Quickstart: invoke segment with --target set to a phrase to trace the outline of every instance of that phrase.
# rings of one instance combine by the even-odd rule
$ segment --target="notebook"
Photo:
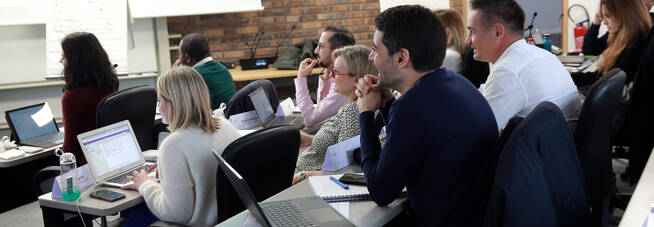
[[[134,133],[132,128],[128,120],[119,122],[81,134],[77,136],[80,145],[96,182],[109,186],[118,187],[134,183],[126,177],[131,176],[133,171],[148,170],[150,164],[146,162]],[[157,174],[154,171],[150,175],[151,178]]]
[[[259,87],[249,95],[249,97],[261,122],[263,127],[267,128],[280,125],[290,125],[295,127],[299,129],[303,127],[301,116],[276,116],[271,106],[263,87]]]
[[[340,186],[332,181],[329,177],[331,176],[338,179],[344,174],[339,174],[336,175],[310,176],[308,180],[313,192],[324,200],[329,203],[338,202],[355,201],[368,200],[372,200],[366,185],[359,185],[347,184],[349,187],[349,189],[344,189]],[[400,196],[406,196],[406,188],[404,188]]]
[[[10,127],[12,132],[12,136],[20,144],[44,148],[55,146],[63,143],[64,137],[63,132],[59,131],[51,110],[47,102],[37,104],[7,111],[5,113],[6,120]]]

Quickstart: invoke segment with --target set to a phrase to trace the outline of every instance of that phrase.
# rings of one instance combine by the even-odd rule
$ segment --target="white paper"
[[[347,219],[349,220],[349,208],[350,202],[337,202],[333,203],[329,203],[330,207],[331,206],[337,211],[341,214]]]
[[[288,116],[292,114],[293,114],[295,107],[296,109],[295,105],[290,97],[281,102],[277,108],[276,116]]]
[[[9,160],[10,160],[25,156],[25,152],[16,149],[13,149],[1,152],[0,153],[0,159]]]
[[[480,84],[480,87],[478,89],[480,93],[483,93],[484,90],[486,85],[485,86],[485,82],[484,84]]]
[[[349,166],[353,163],[353,150],[361,147],[360,142],[360,136],[357,136],[333,145],[328,147],[326,153],[324,161],[322,167],[323,170],[331,171],[335,171],[342,168]]]
[[[51,122],[52,122],[53,118],[52,110],[50,108],[47,102],[46,102],[44,106],[38,111],[30,116],[35,123],[36,123],[38,127],[41,127]]]
[[[33,153],[38,151],[42,151],[44,149],[40,147],[25,146],[21,146],[17,148],[17,149],[26,153]]]
[[[233,115],[230,116],[229,120],[236,129],[243,130],[251,129],[257,127],[262,126],[262,124],[258,117],[258,116],[255,110]]]
[[[77,168],[77,180],[78,186],[80,190],[81,191],[94,185],[95,183],[95,179],[88,165],[88,164],[82,166]],[[53,182],[52,194],[52,198],[62,199],[61,198],[61,190],[58,183],[61,179],[61,176],[57,176]]]
[[[61,41],[67,35],[74,32],[89,32],[95,35],[108,55],[112,64],[118,64],[116,71],[120,74],[127,74],[127,49],[128,45],[127,36],[127,0],[104,0],[100,1],[78,0],[46,0],[44,7],[48,9],[46,14],[46,73],[48,76],[61,75],[63,67],[59,62],[62,56]]]

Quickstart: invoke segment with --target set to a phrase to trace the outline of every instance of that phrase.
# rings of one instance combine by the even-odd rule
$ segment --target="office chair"
[[[612,167],[611,146],[611,140],[612,132],[619,126],[615,121],[615,116],[619,113],[621,96],[626,76],[625,72],[617,68],[610,71],[593,84],[588,93],[581,109],[574,135],[575,142],[581,164],[584,173],[588,196],[592,208],[593,226],[608,226],[609,210],[609,201],[615,192],[615,180]]]
[[[104,98],[98,105],[96,116],[96,125],[98,128],[128,119],[133,129],[142,151],[144,151],[157,148],[157,136],[154,129],[154,121],[157,99],[157,94],[155,89],[149,86],[141,86],[118,91]]]
[[[245,180],[250,187],[257,201],[262,201],[275,194],[291,186],[293,176],[295,169],[299,149],[300,141],[299,131],[291,126],[278,126],[257,131],[242,137],[234,141],[224,149],[222,156]],[[216,176],[218,208],[218,222],[221,222],[244,210],[244,206],[223,172],[219,170]]]
[[[465,51],[462,57],[461,62],[461,68],[458,73],[462,75],[470,81],[475,87],[479,88],[480,84],[484,84],[490,72],[489,64],[486,62],[476,61],[473,57],[474,53],[474,49],[468,46]]]
[[[227,120],[232,115],[250,111],[254,110],[254,107],[248,95],[258,88],[262,86],[274,111],[276,111],[276,109],[279,104],[279,99],[274,84],[268,80],[263,79],[261,80],[257,80],[250,83],[236,92],[229,101],[226,106],[224,113]]]
[[[538,105],[527,117],[515,127],[499,156],[483,221],[482,226],[587,226],[590,219],[583,178],[583,173],[580,165],[572,135],[559,108],[551,102],[543,102]]]

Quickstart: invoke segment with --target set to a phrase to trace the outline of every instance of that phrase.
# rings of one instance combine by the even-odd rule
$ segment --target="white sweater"
[[[217,224],[216,170],[217,172],[218,162],[211,149],[215,149],[221,153],[233,141],[241,136],[227,120],[221,118],[218,131],[213,134],[208,134],[197,128],[179,129],[171,133],[162,143],[158,160],[158,165],[160,184],[150,180],[145,182],[137,189],[143,197],[148,207],[155,216],[162,220],[192,226],[212,226]]]

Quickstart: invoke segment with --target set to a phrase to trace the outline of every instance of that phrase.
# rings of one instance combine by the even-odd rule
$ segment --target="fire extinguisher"
[[[580,53],[582,52],[582,48],[585,34],[587,33],[587,26],[583,25],[583,22],[579,22],[574,29],[574,37],[575,47],[575,52]]]

